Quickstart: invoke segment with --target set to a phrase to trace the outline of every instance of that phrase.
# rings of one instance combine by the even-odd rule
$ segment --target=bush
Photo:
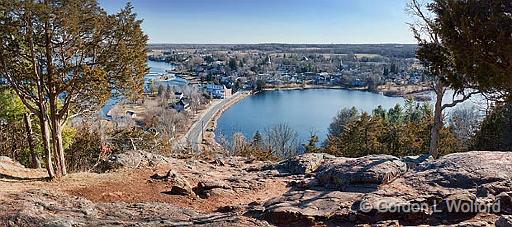
[[[512,103],[507,103],[502,105],[495,108],[482,122],[480,130],[478,131],[473,139],[473,144],[472,149],[477,150],[509,151],[512,151]]]
[[[265,145],[261,144],[259,139],[261,139],[261,135],[257,131],[252,142],[247,141],[244,135],[240,133],[235,133],[233,136],[233,141],[229,147],[231,154],[237,156],[254,158],[258,160],[264,161],[271,160],[277,160],[278,158],[272,154],[270,150],[265,149]]]
[[[102,141],[101,133],[97,130],[93,128],[90,124],[84,124],[76,129],[76,136],[74,141],[66,151],[65,154],[67,165],[67,167],[70,172],[77,172],[88,171],[92,169],[100,160],[102,156],[101,151],[106,149],[105,145]]]

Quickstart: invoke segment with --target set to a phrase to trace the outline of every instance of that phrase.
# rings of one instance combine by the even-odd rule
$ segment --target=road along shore
[[[191,127],[183,139],[181,143],[187,143],[191,145],[193,149],[197,152],[205,150],[205,146],[201,146],[206,144],[209,148],[213,146],[220,149],[220,145],[216,143],[214,138],[213,132],[215,128],[218,119],[224,111],[228,109],[233,105],[251,94],[248,92],[237,92],[232,96],[217,103],[213,105],[208,107],[201,115]]]

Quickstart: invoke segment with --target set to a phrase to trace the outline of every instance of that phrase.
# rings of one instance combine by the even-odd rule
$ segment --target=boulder
[[[296,156],[289,159],[283,161],[277,164],[276,169],[282,172],[293,174],[308,174],[316,171],[319,166],[326,160],[331,160],[336,158],[335,156],[327,154],[321,153],[307,153],[302,155]]]
[[[200,181],[195,188],[193,188],[194,192],[202,198],[208,198],[212,196],[220,196],[234,193],[231,186],[222,181]]]
[[[496,227],[508,227],[512,226],[512,216],[510,215],[504,215],[500,217],[499,217],[495,224]]]
[[[268,210],[267,209],[263,215],[263,218],[271,223],[278,225],[302,226],[310,226],[314,225],[314,218],[308,216],[303,213],[301,209],[293,206],[288,206],[285,204],[280,204],[277,206],[273,207]]]
[[[25,166],[24,166],[18,162],[17,162],[6,156],[0,156],[0,168],[25,168]]]
[[[436,210],[445,214],[450,213],[466,213],[468,214],[473,213],[474,209],[471,208],[476,204],[477,200],[476,196],[470,193],[459,193],[457,194],[450,195],[443,199],[441,203],[437,205]]]
[[[316,177],[319,181],[319,183],[326,187],[341,190],[345,190],[353,187],[366,186],[375,187],[382,184],[388,183],[407,171],[407,167],[406,164],[396,157],[388,155],[371,155],[355,159],[344,160],[340,162],[329,162],[320,167]]]
[[[262,218],[274,224],[292,226],[296,225],[307,226],[311,226],[311,223],[317,223],[321,221],[328,221],[338,223],[339,220],[343,220],[348,218],[349,212],[353,202],[359,199],[361,194],[356,193],[333,191],[326,191],[307,190],[303,191],[291,191],[286,193],[279,197],[273,198],[267,201],[263,205]],[[255,209],[259,210],[257,205]]]
[[[353,218],[356,223],[377,223],[380,221],[397,219],[408,225],[416,225],[420,224],[430,216],[428,208],[424,207],[417,203],[419,201],[410,201],[398,196],[393,197],[386,195],[371,193],[365,195],[362,199],[355,202],[352,206],[352,210],[355,211]]]
[[[499,208],[501,213],[508,214],[512,214],[512,192],[502,192],[496,196],[496,200],[495,202],[499,204]]]
[[[190,184],[185,178],[185,177],[178,173],[172,170],[170,170],[164,178],[167,181],[172,183],[172,186],[170,190],[163,193],[175,195],[196,196]]]
[[[512,179],[512,152],[506,152],[474,151],[474,152],[455,153],[444,156],[437,160],[424,163],[418,166],[417,171],[412,177],[420,180],[432,185],[439,185],[448,188],[457,188],[468,189],[475,188],[483,184],[504,181],[508,181]]]
[[[410,156],[406,156],[401,158],[401,162],[402,161],[407,164],[408,169],[413,169],[417,168],[417,166],[427,161],[431,161],[434,160],[432,156],[429,154],[422,154],[424,155]]]

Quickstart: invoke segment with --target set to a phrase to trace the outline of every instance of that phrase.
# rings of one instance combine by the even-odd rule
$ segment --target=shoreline
[[[216,130],[218,120],[219,120],[223,113],[233,106],[247,97],[253,95],[252,92],[243,92],[238,95],[240,96],[228,101],[222,108],[215,112],[212,118],[207,121],[205,133],[206,135],[203,142],[203,145],[210,145],[218,147],[223,147],[216,141],[215,128]]]
[[[412,98],[416,101],[431,101],[431,99],[426,93],[433,90],[431,88],[423,87],[420,89],[416,89],[412,91],[406,93],[400,92],[395,92],[390,89],[380,89],[376,91],[370,91],[365,87],[356,87],[336,86],[314,85],[307,85],[304,87],[275,87],[265,88],[255,93],[256,94],[263,91],[285,91],[298,90],[321,89],[327,89],[357,91],[364,91],[382,95],[388,97],[401,97],[405,99]],[[403,88],[403,86],[397,86],[394,88]]]
[[[380,90],[376,92],[368,91],[365,87],[357,88],[353,88],[342,86],[309,85],[304,87],[283,87],[265,88],[260,91],[254,92],[244,92],[240,94],[240,96],[230,101],[224,105],[221,109],[216,112],[212,118],[208,121],[205,133],[207,136],[205,137],[206,145],[211,145],[215,146],[222,147],[217,141],[215,131],[217,127],[218,120],[219,120],[223,113],[233,106],[247,97],[257,94],[261,92],[272,91],[286,91],[299,90],[322,89],[345,90],[354,91],[358,91],[369,92],[382,95],[388,97],[401,97],[405,99],[412,96],[414,100],[419,101],[428,101],[431,99],[425,100],[422,98],[425,94],[427,92],[431,91],[431,89],[427,89],[419,90],[411,92],[404,94],[394,94],[386,93],[386,91]]]

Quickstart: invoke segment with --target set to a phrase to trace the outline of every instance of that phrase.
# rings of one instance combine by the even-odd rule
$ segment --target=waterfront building
[[[212,98],[216,98],[223,99],[228,97],[232,95],[232,90],[227,88],[223,85],[209,84],[207,84],[205,90]]]

